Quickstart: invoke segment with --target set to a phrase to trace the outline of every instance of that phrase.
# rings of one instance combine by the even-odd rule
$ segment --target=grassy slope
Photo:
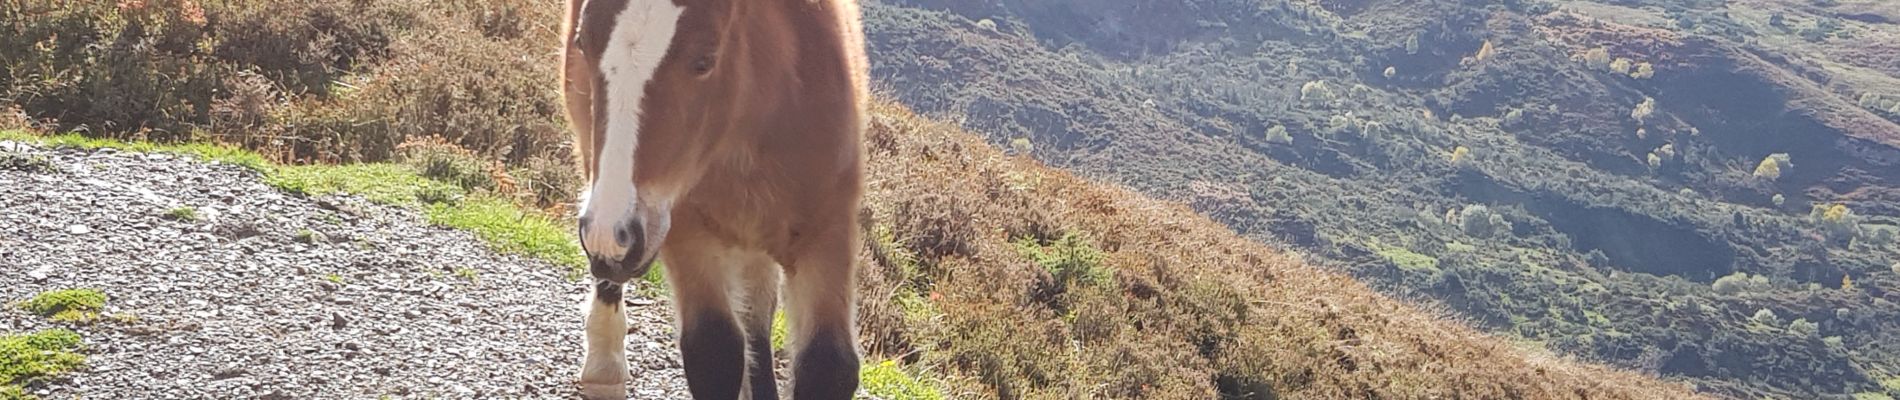
[[[1808,88],[1780,93],[1785,72],[1700,33],[1671,34],[1539,15],[1540,11],[1467,2],[1364,1],[1267,3],[1267,12],[1173,15],[1162,20],[1240,18],[1182,35],[1176,48],[1127,59],[1086,41],[1105,26],[1062,20],[1066,12],[1137,20],[1113,10],[1157,14],[1132,2],[1100,1],[1057,13],[1010,5],[992,10],[960,7],[956,2],[908,0],[866,7],[877,75],[904,101],[927,113],[969,115],[965,123],[1000,143],[1028,135],[1041,159],[1157,196],[1182,200],[1257,240],[1296,245],[1318,263],[1341,266],[1384,291],[1441,301],[1485,328],[1586,358],[1693,379],[1706,392],[1739,397],[1799,397],[1886,391],[1875,383],[1897,371],[1892,343],[1896,245],[1875,240],[1822,240],[1824,225],[1808,216],[1809,204],[1845,203],[1868,224],[1892,224],[1893,203],[1877,199],[1893,169],[1860,161],[1840,133],[1790,109],[1840,103]],[[1638,79],[1570,60],[1570,56],[1600,46],[1662,70],[1652,79]],[[1778,182],[1748,176],[1765,154],[1791,152],[1801,161]],[[1711,291],[1711,282],[1735,271],[1774,279],[1769,287],[1735,294]],[[1643,138],[1631,110],[1648,95],[1661,103]],[[1469,227],[1487,213],[1513,225],[1501,235]],[[1781,326],[1796,318],[1823,324],[1819,335],[1796,335]],[[1302,84],[1325,81],[1334,95],[1303,100]],[[1729,19],[1699,10],[1692,15],[1711,31]],[[1784,317],[1778,327],[1747,321],[1763,309]],[[1717,1],[1657,0],[1653,20],[1664,16],[1663,8]],[[1497,52],[1483,62],[1463,62],[1489,40]],[[1270,141],[1262,134],[1275,126],[1290,132],[1290,143]],[[1447,162],[1447,155],[1462,146],[1471,151],[1462,163]],[[1646,154],[1670,154],[1655,168],[1645,165]],[[1656,37],[1696,36],[1672,47]],[[1236,2],[1190,1],[1202,8]],[[1737,20],[1755,18],[1731,5]],[[1865,36],[1828,43],[1869,42]]]
[[[1105,188],[1024,159],[1008,157],[954,126],[930,121],[888,104],[879,108],[871,137],[870,221],[862,283],[865,346],[873,353],[864,377],[867,387],[894,398],[1025,396],[1038,398],[1080,396],[1206,398],[1218,395],[1330,398],[1462,396],[1540,398],[1579,396],[1623,398],[1682,398],[1690,395],[1684,386],[1625,372],[1563,360],[1486,336],[1429,312],[1378,295],[1350,278],[1304,266],[1178,205],[1151,200],[1124,189]],[[11,133],[4,137],[70,145],[188,153],[258,169],[275,185],[307,193],[358,192],[394,204],[417,204],[436,183],[398,165],[277,166],[219,146],[162,146]],[[474,231],[506,251],[519,251],[571,265],[575,251],[562,222],[480,194],[428,208],[432,221]],[[544,221],[527,224],[494,223],[525,219]]]
[[[1183,206],[1149,199],[1127,189],[1101,186],[1026,159],[1009,157],[949,124],[933,122],[888,105],[879,111],[870,134],[872,171],[867,200],[873,219],[873,244],[864,274],[866,346],[890,353],[916,352],[917,367],[947,371],[953,394],[986,396],[1213,398],[1218,394],[1246,398],[1576,398],[1692,398],[1686,387],[1631,373],[1562,360],[1490,337],[1429,312],[1379,295],[1349,277],[1316,269],[1243,237]],[[1099,251],[1099,268],[1113,275],[1104,285],[1064,284],[1018,247],[1025,241],[1059,242],[1062,235],[1081,235]],[[912,290],[926,291],[924,304],[914,303]]]

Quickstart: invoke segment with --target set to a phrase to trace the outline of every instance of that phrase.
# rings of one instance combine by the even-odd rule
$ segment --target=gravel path
[[[90,368],[30,392],[49,398],[150,399],[513,398],[573,398],[582,353],[582,305],[586,285],[565,279],[566,269],[528,258],[491,252],[472,234],[431,226],[415,211],[373,205],[352,197],[307,198],[283,194],[263,184],[256,173],[236,166],[197,162],[183,156],[48,148],[0,141],[0,153],[44,157],[54,169],[0,165],[0,302],[11,303],[50,289],[98,288],[109,295],[108,318],[90,325],[60,324],[83,335]],[[630,293],[628,354],[634,371],[631,398],[686,398],[667,306]],[[57,325],[9,306],[0,312],[0,332],[28,331]],[[200,218],[193,222],[166,216],[181,205],[195,208]]]

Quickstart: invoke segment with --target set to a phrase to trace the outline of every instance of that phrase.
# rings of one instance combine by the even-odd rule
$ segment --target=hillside
[[[916,117],[898,106],[881,107],[868,138],[872,159],[868,201],[874,242],[863,280],[865,345],[884,354],[910,354],[927,369],[948,372],[958,397],[1047,398],[1103,397],[1114,398],[1688,398],[1684,387],[1631,373],[1577,363],[1482,334],[1430,312],[1384,297],[1346,276],[1318,269],[1243,237],[1181,205],[1149,199],[1131,190],[1096,184],[1022,157],[1008,156],[953,126]]]
[[[1347,277],[1316,269],[1250,241],[1184,207],[1093,183],[990,148],[975,136],[887,104],[877,111],[869,137],[872,170],[864,221],[869,228],[862,275],[864,344],[875,359],[899,357],[902,373],[927,376],[905,391],[869,383],[870,398],[1433,398],[1689,398],[1687,387],[1522,348],[1378,294]],[[385,397],[567,396],[574,361],[546,357],[552,351],[578,358],[578,331],[558,321],[579,318],[571,304],[581,293],[556,264],[491,253],[469,235],[429,226],[387,191],[428,192],[416,186],[452,185],[403,163],[371,181],[351,182],[354,167],[303,169],[203,163],[190,157],[72,148],[53,150],[0,141],[0,183],[29,190],[7,191],[3,260],[33,272],[9,275],[0,296],[17,305],[55,289],[87,288],[108,297],[87,317],[44,320],[12,310],[0,318],[9,329],[71,328],[82,334],[87,366],[60,379],[29,381],[28,393],[50,396],[192,392],[207,396],[304,396],[346,393]],[[683,399],[666,310],[636,297],[629,351],[639,360],[634,395]],[[372,198],[277,191],[335,181]],[[434,378],[412,372],[496,361],[509,366]],[[455,226],[436,215],[469,200],[440,200],[426,209],[428,223]],[[445,334],[465,339],[452,346],[423,346]],[[58,254],[102,254],[82,261]],[[516,253],[505,239],[494,248]]]
[[[1896,73],[1894,7],[1881,1],[1443,1],[1373,0],[982,2],[892,0],[865,7],[875,73],[886,91],[925,114],[951,117],[999,146],[1022,141],[1036,158],[1087,176],[1187,204],[1252,238],[1302,252],[1314,263],[1349,272],[1392,296],[1442,304],[1492,332],[1533,341],[1555,351],[1692,381],[1704,392],[1744,398],[1900,395],[1900,352],[1890,345],[1900,322],[1900,196],[1900,73]]]
[[[1401,0],[979,1],[889,0],[864,6],[877,85],[903,106],[881,105],[872,145],[877,176],[867,217],[865,343],[881,361],[866,377],[905,397],[1371,397],[1678,397],[1675,380],[1723,397],[1843,398],[1900,395],[1900,349],[1890,346],[1900,321],[1899,219],[1894,8],[1880,0],[1718,0],[1507,1]],[[216,142],[249,148],[245,163],[286,162],[267,182],[290,193],[344,192],[446,216],[428,222],[463,228],[558,265],[576,263],[564,220],[578,185],[553,79],[556,2],[550,0],[200,1],[62,2],[28,0],[0,11],[0,128],[172,143]],[[905,108],[960,125],[981,139],[911,115]],[[540,236],[480,231],[518,227],[537,220]],[[1078,177],[1127,188],[1093,190]],[[336,162],[352,180],[325,175]],[[1039,168],[1023,154],[1068,172]]]

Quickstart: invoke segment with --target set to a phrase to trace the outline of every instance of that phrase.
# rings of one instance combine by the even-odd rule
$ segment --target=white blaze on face
[[[598,163],[596,178],[582,200],[580,215],[591,218],[589,229],[581,234],[584,247],[595,255],[616,258],[626,254],[628,250],[615,239],[615,229],[634,217],[640,197],[634,182],[634,158],[639,139],[641,105],[648,83],[669,49],[683,7],[675,6],[671,0],[629,0],[624,9],[615,17],[607,45],[600,55],[599,76],[605,84],[604,103],[594,116],[605,127]],[[643,229],[639,225],[627,229]]]

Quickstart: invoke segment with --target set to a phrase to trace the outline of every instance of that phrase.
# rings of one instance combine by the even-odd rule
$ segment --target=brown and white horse
[[[850,398],[856,390],[859,359],[855,339],[855,260],[864,158],[860,140],[866,120],[867,72],[856,0],[567,0],[563,78],[567,109],[584,173],[590,182],[579,209],[579,234],[596,281],[586,322],[587,353],[580,380],[584,396],[623,399],[628,371],[624,352],[625,318],[621,307],[622,285],[661,259],[678,314],[679,345],[691,393],[696,399],[778,399],[769,336],[782,282],[789,326],[793,400]]]

